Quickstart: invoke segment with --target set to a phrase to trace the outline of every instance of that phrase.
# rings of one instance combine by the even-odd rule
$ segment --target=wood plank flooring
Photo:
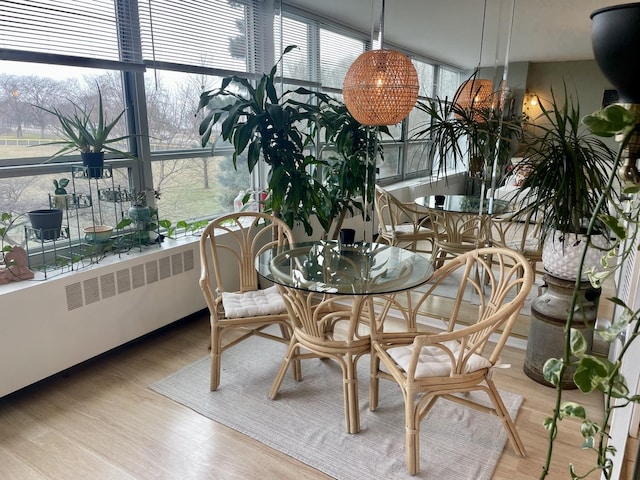
[[[0,479],[28,480],[33,479],[144,479],[317,480],[330,478],[322,473],[241,434],[214,422],[150,390],[147,386],[208,353],[209,328],[207,315],[197,315],[133,343],[0,400]],[[503,362],[512,366],[496,373],[497,386],[526,396],[516,423],[528,451],[528,458],[519,458],[507,443],[493,479],[524,480],[538,478],[546,451],[547,433],[542,427],[543,419],[551,414],[555,391],[531,381],[522,371],[524,351],[507,347]],[[576,421],[564,420],[557,440],[553,466],[549,479],[569,479],[567,467],[571,461],[583,472],[593,456],[580,450],[581,439]],[[593,407],[602,402],[599,395],[585,396],[573,390],[565,397]],[[587,478],[600,478],[595,474]]]

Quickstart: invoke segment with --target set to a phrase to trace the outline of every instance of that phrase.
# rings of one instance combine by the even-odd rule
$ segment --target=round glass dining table
[[[289,349],[269,394],[270,399],[276,395],[286,371],[293,358],[308,358],[299,352],[300,347],[321,358],[335,358],[341,366],[343,375],[345,431],[356,434],[360,429],[357,374],[357,360],[370,350],[370,334],[381,326],[386,313],[377,318],[372,299],[376,296],[393,295],[398,292],[407,291],[429,280],[433,273],[430,260],[414,252],[389,245],[368,242],[343,245],[334,241],[317,241],[297,244],[265,251],[256,258],[256,269],[261,276],[278,284],[285,303],[290,313],[294,327]],[[338,320],[346,320],[347,326],[336,336],[334,330]]]
[[[429,259],[414,252],[397,247],[378,243],[361,242],[351,245],[342,245],[334,241],[301,242],[292,246],[268,250],[259,255],[256,260],[256,269],[260,275],[268,280],[286,287],[321,293],[343,295],[365,295],[386,294],[408,290],[428,281],[433,273],[433,268]]]
[[[489,199],[485,199],[482,206],[482,210],[480,210],[480,197],[467,195],[433,195],[429,196],[419,197],[415,199],[415,203],[426,208],[432,208],[450,212],[476,214],[481,213],[485,215],[489,214]],[[512,208],[510,202],[503,200],[494,199],[491,215],[501,215],[509,212]]]

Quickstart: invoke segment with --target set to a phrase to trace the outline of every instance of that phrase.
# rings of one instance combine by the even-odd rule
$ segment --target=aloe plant
[[[82,153],[91,153],[108,152],[132,158],[132,155],[111,146],[111,144],[137,136],[131,134],[110,138],[111,133],[126,111],[125,108],[110,121],[106,117],[103,106],[103,100],[100,88],[98,86],[98,108],[96,114],[97,121],[92,120],[92,110],[86,110],[76,103],[69,100],[73,108],[73,112],[69,116],[57,108],[50,109],[40,106],[35,106],[53,115],[58,119],[60,140],[44,143],[40,145],[62,145],[62,148],[52,155],[52,159],[73,151],[78,151]]]

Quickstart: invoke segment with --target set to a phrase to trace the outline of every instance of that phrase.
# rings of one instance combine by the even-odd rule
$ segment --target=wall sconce
[[[535,93],[527,91],[525,94],[524,98],[524,102],[527,107],[534,107],[538,105],[538,97]]]
[[[530,114],[534,109],[538,107],[539,101],[538,96],[535,92],[526,91],[524,96],[523,103],[523,113]]]

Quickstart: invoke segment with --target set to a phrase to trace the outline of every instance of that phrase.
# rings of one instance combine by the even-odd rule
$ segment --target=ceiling
[[[456,67],[471,69],[479,65],[488,66],[503,64],[507,54],[507,44],[509,62],[529,61],[534,62],[545,62],[593,59],[590,36],[591,30],[590,14],[596,9],[625,2],[620,0],[485,0],[385,0],[384,33],[384,42],[406,48],[411,51]],[[285,0],[285,2],[365,32],[370,32],[373,18],[378,22],[382,8],[382,0]],[[510,44],[508,41],[512,10],[513,14],[513,25]]]

